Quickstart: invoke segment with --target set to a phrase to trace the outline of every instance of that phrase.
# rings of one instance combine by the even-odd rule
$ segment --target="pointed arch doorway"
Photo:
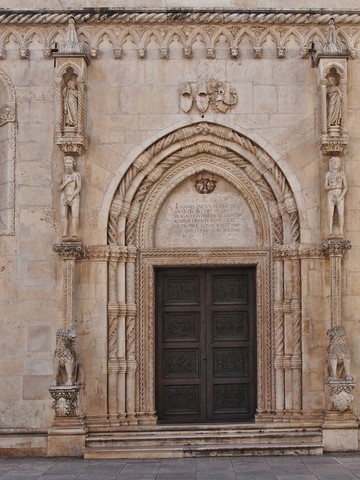
[[[160,272],[178,268],[196,270],[206,277],[212,271],[251,271],[254,288],[254,332],[253,381],[256,385],[251,394],[255,400],[249,411],[253,416],[256,406],[256,419],[269,418],[275,411],[292,412],[301,410],[301,355],[300,264],[297,258],[285,258],[280,246],[299,244],[299,217],[293,192],[281,169],[263,149],[231,129],[214,124],[201,122],[176,131],[162,138],[137,157],[122,178],[111,206],[108,225],[109,257],[108,348],[109,417],[113,425],[155,424],[165,411],[158,396],[158,371],[156,362],[164,357],[157,342],[159,338],[156,295]],[[285,303],[283,286],[285,275],[292,277],[287,293],[293,301],[287,316],[291,332],[288,351],[284,345],[285,313],[278,307]],[[205,390],[219,384],[206,377]],[[206,338],[214,327],[211,322],[201,342],[206,345]],[[242,405],[231,407],[240,420]],[[292,386],[291,395],[285,395],[285,383]],[[200,416],[207,412],[216,410],[205,405]],[[231,382],[239,390],[239,379],[232,378]],[[237,345],[238,371],[242,364]],[[161,331],[161,342],[168,342]],[[287,367],[285,363],[290,354],[291,361]],[[224,371],[219,377],[226,378]]]

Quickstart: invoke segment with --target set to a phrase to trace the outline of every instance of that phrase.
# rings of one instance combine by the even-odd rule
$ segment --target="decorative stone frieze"
[[[235,59],[241,55],[242,41],[245,37],[252,44],[254,58],[262,59],[264,44],[269,36],[275,41],[274,58],[284,59],[286,42],[291,37],[298,45],[300,58],[307,58],[312,42],[318,38],[320,27],[322,36],[326,35],[325,27],[329,21],[329,15],[322,12],[290,12],[286,14],[276,12],[246,13],[234,11],[214,11],[210,16],[206,13],[181,12],[181,18],[174,20],[174,12],[141,12],[126,13],[118,11],[102,12],[100,23],[98,14],[91,10],[84,9],[81,13],[52,12],[22,13],[3,12],[0,17],[3,33],[0,39],[1,58],[5,58],[8,37],[11,33],[19,47],[19,57],[25,59],[31,56],[32,35],[26,35],[25,29],[29,25],[43,44],[44,59],[70,53],[74,56],[84,54],[83,45],[72,37],[74,30],[71,25],[64,37],[63,25],[76,23],[89,46],[89,52],[92,58],[98,58],[101,54],[103,35],[107,35],[112,47],[114,58],[124,58],[124,47],[128,34],[135,44],[139,59],[150,58],[147,54],[148,44],[152,38],[158,45],[159,58],[168,59],[171,54],[171,43],[174,37],[183,45],[183,55],[185,59],[192,59],[194,45],[199,37],[203,45],[206,59],[215,59],[218,39],[222,34],[228,47],[229,57]],[[337,33],[346,44],[342,44],[343,48],[342,54],[348,51],[352,58],[356,58],[357,48],[357,37],[354,33],[353,26],[359,23],[359,13],[348,12],[342,15],[334,13],[333,18]],[[58,37],[63,37],[58,51],[51,54],[52,48],[51,40]],[[10,25],[17,23],[22,26],[23,35],[19,35]],[[340,55],[330,47],[329,52],[321,52],[325,55]]]

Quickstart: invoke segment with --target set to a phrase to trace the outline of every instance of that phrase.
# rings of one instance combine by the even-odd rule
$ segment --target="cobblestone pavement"
[[[327,454],[323,456],[245,457],[234,457],[134,460],[85,460],[77,458],[0,458],[0,480],[149,480],[256,480],[268,480],[272,479],[283,480],[341,480],[360,479],[360,453],[351,453]]]

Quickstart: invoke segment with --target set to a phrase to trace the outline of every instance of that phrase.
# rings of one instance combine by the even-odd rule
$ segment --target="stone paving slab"
[[[118,460],[114,459],[104,460],[85,460],[78,458],[14,458],[0,457],[0,480],[130,480],[353,480],[360,479],[360,452],[355,453],[327,454],[322,456],[244,457],[239,457],[168,459]]]

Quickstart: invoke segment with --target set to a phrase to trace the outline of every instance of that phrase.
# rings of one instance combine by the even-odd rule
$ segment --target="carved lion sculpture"
[[[71,385],[82,383],[80,377],[80,367],[77,361],[76,354],[74,348],[74,344],[77,336],[74,330],[69,328],[60,328],[56,334],[56,349],[53,357],[54,371],[53,386],[60,385],[73,386]]]
[[[333,380],[337,379],[342,378],[344,370],[345,376],[345,380],[351,381],[353,378],[350,372],[350,359],[346,342],[345,331],[344,326],[336,326],[327,330],[327,334],[329,338],[329,345],[327,350],[328,354],[328,362],[330,377]]]

